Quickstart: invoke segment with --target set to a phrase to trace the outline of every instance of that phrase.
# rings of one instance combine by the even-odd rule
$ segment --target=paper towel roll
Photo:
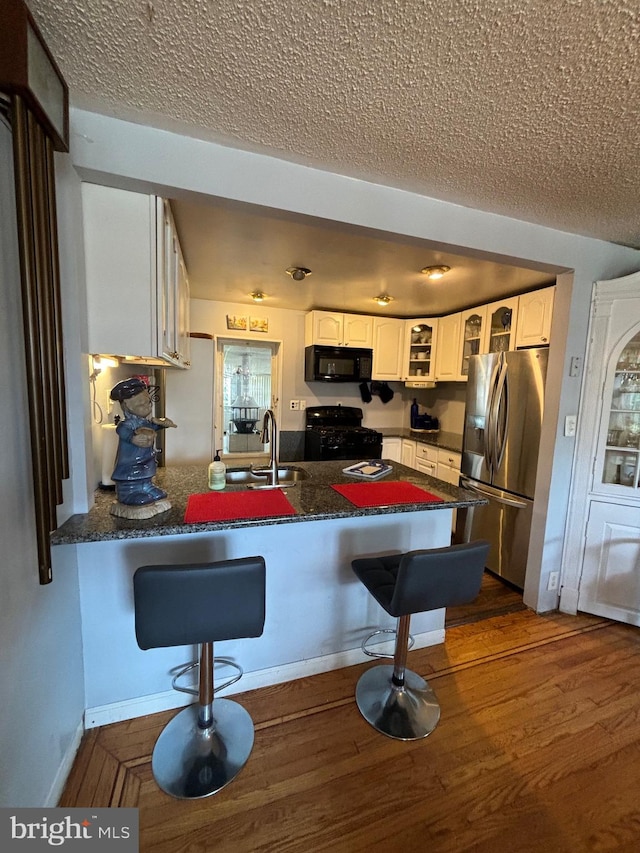
[[[115,461],[118,445],[118,438],[115,424],[104,424],[101,431],[102,443],[102,471],[101,484],[104,486],[111,486],[115,483],[111,478],[115,465]]]

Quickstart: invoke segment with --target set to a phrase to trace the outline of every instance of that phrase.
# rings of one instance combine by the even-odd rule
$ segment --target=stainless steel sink
[[[274,486],[268,485],[268,480],[266,476],[258,476],[248,468],[228,468],[226,472],[226,482],[230,485],[238,485],[245,486],[249,488],[262,488],[264,489],[291,486],[302,480],[306,479],[309,475],[306,471],[295,466],[282,466],[278,468],[279,486]]]

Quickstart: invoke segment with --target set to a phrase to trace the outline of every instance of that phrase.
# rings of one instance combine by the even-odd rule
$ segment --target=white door
[[[601,501],[592,501],[587,525],[585,551],[578,603],[579,610],[640,626],[640,508]]]

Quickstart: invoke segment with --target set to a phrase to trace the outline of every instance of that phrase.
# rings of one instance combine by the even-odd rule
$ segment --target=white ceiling
[[[196,136],[554,228],[640,248],[640,147],[637,142],[640,113],[640,4],[634,0],[271,0],[26,0],[69,85],[72,105]],[[470,302],[470,281],[476,302],[550,281],[550,275],[451,255],[451,249],[343,229],[335,224],[278,216],[250,207],[198,207],[182,201],[174,207],[195,296],[246,301],[253,286],[268,292],[274,305],[333,307],[370,312],[363,303],[384,289],[397,298],[387,311],[400,315],[450,311]],[[439,260],[455,268],[437,289],[426,288],[417,270]],[[314,274],[300,285],[283,272],[292,264],[310,267]]]

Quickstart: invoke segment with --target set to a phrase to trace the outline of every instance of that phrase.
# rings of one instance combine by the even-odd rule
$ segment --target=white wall
[[[363,403],[356,383],[335,384],[319,382],[304,382],[304,312],[260,306],[255,312],[256,316],[265,317],[270,321],[268,334],[256,333],[245,336],[263,340],[268,339],[282,342],[283,394],[281,405],[279,429],[294,431],[304,429],[304,412],[289,410],[289,399],[304,399],[309,406],[341,403],[346,406],[357,406],[363,409],[363,426],[381,427],[401,425],[403,416],[404,386],[400,383],[389,383],[394,391],[394,399],[384,405],[376,395],[368,405]],[[226,327],[226,313],[247,314],[247,305],[195,299],[191,299],[191,331],[221,336],[234,336]]]
[[[640,252],[611,244],[439,201],[409,192],[317,170],[258,154],[227,148],[213,143],[73,109],[71,117],[73,164],[84,179],[177,197],[221,197],[436,241],[452,248],[492,253],[510,263],[533,262],[568,270],[568,274],[559,278],[556,294],[549,367],[554,386],[548,384],[541,452],[546,464],[536,491],[536,504],[539,510],[534,521],[524,601],[541,610],[557,607],[557,592],[547,592],[548,573],[560,567],[575,439],[562,436],[564,416],[578,412],[581,378],[568,376],[571,356],[584,357],[592,281],[624,275],[640,267]]]
[[[39,586],[35,531],[26,380],[11,160],[11,143],[9,131],[0,124],[0,384],[4,401],[0,409],[0,435],[2,439],[2,509],[0,521],[2,605],[0,609],[0,680],[2,699],[0,718],[0,807],[35,807],[56,804],[81,736],[84,695],[78,579],[75,558],[54,567],[52,584]],[[68,389],[74,410],[74,428],[69,432],[72,440],[83,430],[82,410],[76,403],[76,388]],[[72,509],[68,500],[58,510],[59,519],[64,519]],[[73,480],[65,482],[65,498],[69,498]],[[68,307],[77,304],[77,298],[67,302]]]

